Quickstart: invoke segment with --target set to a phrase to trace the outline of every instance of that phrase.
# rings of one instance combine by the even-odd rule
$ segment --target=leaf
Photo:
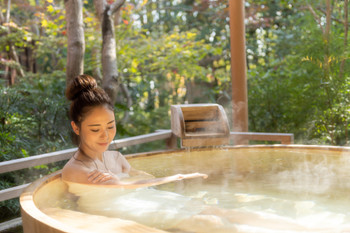
[[[48,25],[48,23],[46,19],[43,19],[41,22],[42,27],[47,27]]]
[[[130,68],[131,72],[135,73],[136,72],[137,72],[138,63],[136,59],[134,59],[132,60],[131,69]]]
[[[21,151],[24,156],[25,157],[29,157],[29,156],[26,150],[25,149],[21,149]]]
[[[39,165],[32,167],[35,169],[39,169],[37,170],[42,169],[48,169],[48,166],[44,164],[43,165]]]
[[[142,7],[148,3],[148,0],[143,0],[142,5],[141,3],[141,7]]]
[[[85,20],[87,22],[91,22],[95,19],[91,17],[90,17],[86,17]]]
[[[50,5],[47,7],[47,11],[51,13],[55,11],[52,5]]]

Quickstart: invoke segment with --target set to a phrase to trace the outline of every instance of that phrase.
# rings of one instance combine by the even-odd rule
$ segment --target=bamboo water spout
[[[203,147],[225,145],[229,144],[230,130],[226,114],[222,106],[217,104],[190,104],[186,105],[171,105],[171,128],[174,134],[181,139],[181,147]]]

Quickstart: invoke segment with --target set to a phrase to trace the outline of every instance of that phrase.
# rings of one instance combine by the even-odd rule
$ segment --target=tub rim
[[[146,157],[161,154],[167,153],[167,154],[190,151],[188,152],[197,151],[206,151],[224,149],[228,149],[232,150],[237,149],[296,149],[319,150],[336,151],[341,152],[350,152],[350,147],[337,146],[323,145],[314,145],[294,144],[260,144],[256,145],[245,145],[227,146],[209,147],[193,148],[189,150],[185,148],[172,149],[168,150],[164,150],[145,152],[135,153],[123,155],[128,159],[131,159],[141,157]]]

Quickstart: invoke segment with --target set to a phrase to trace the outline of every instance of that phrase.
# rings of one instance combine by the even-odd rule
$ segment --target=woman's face
[[[102,153],[107,150],[109,145],[114,138],[116,133],[116,129],[114,112],[109,109],[105,106],[98,106],[89,111],[85,119],[81,123],[81,128],[77,127],[73,121],[72,126],[75,133],[77,133],[80,137],[80,146],[86,153],[90,154],[91,152],[98,153]]]

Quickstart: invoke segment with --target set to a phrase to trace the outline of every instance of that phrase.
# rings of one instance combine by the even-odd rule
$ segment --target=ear
[[[79,128],[75,123],[74,121],[71,121],[71,124],[72,128],[76,135],[79,135],[80,130],[79,129]]]

